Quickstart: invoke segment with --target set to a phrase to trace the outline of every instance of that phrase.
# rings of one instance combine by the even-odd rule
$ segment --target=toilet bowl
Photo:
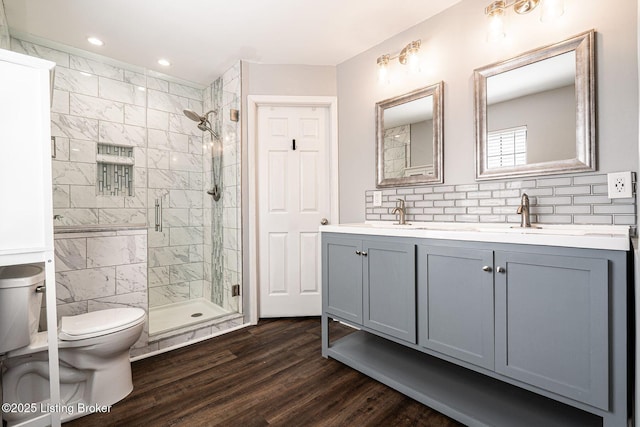
[[[61,405],[68,410],[61,411],[61,420],[66,421],[88,414],[81,408],[109,406],[126,397],[133,389],[129,356],[129,349],[141,335],[146,315],[141,308],[117,308],[92,312],[75,316],[62,317],[58,335]],[[3,376],[3,403],[29,403],[46,404],[48,397],[48,368],[46,332],[40,332],[34,338],[29,346],[8,353],[5,365],[7,369]],[[4,417],[10,426],[34,415],[29,414],[9,413]]]
[[[146,317],[145,311],[140,308],[127,307],[102,310],[74,316],[62,316],[58,331],[58,342],[60,370],[61,419],[67,421],[85,415],[94,408],[107,407],[126,397],[133,389],[129,356],[129,350],[141,335]],[[0,269],[0,309],[14,313],[32,313],[28,315],[11,315],[9,323],[0,323],[0,353],[4,353],[4,371],[2,375],[2,403],[17,404],[34,404],[35,412],[9,412],[2,415],[10,427],[49,409],[49,380],[47,332],[36,332],[33,313],[39,312],[41,290],[44,277],[41,265],[27,265]]]

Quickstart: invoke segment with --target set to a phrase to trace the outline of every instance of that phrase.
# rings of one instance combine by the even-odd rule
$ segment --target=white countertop
[[[508,243],[613,250],[622,250],[626,251],[630,249],[630,226],[591,225],[562,225],[532,224],[532,228],[522,228],[515,224],[469,223],[412,222],[405,225],[400,225],[390,221],[370,221],[372,222],[320,226],[320,231],[325,232],[357,234],[456,240],[503,243]]]

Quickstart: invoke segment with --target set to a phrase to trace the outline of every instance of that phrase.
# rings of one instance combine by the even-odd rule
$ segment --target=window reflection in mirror
[[[476,179],[483,179],[527,175],[543,175],[557,173],[595,170],[594,148],[595,122],[594,102],[595,82],[593,78],[594,58],[593,46],[594,32],[591,31],[554,45],[532,51],[512,59],[475,70],[476,126]]]
[[[427,183],[442,183],[442,121],[441,112],[443,83],[441,83],[377,103],[376,108],[377,134],[376,149],[377,165],[377,187],[411,185]]]
[[[489,168],[520,165],[570,159],[576,157],[575,136],[576,109],[575,104],[575,52],[569,52],[554,57],[492,76],[487,79],[487,96],[488,158]],[[505,131],[510,129],[520,129],[518,143]],[[496,162],[497,148],[505,155],[504,162]],[[497,143],[496,135],[502,135],[502,140]]]

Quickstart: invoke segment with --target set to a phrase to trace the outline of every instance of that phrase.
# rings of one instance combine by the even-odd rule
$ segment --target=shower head
[[[207,112],[203,115],[200,115],[194,111],[190,109],[184,109],[183,112],[188,118],[196,122],[208,122],[208,116],[212,113],[217,114],[217,110],[211,110]]]
[[[214,138],[218,139],[218,134],[211,128],[211,124],[208,119],[208,115],[212,113],[217,114],[217,110],[211,110],[207,112],[202,116],[190,109],[184,109],[183,112],[185,116],[194,121],[198,123],[197,127],[202,131],[209,131]]]
[[[207,120],[206,116],[201,116],[194,111],[189,109],[186,109],[182,111],[188,118],[196,122],[203,122]]]

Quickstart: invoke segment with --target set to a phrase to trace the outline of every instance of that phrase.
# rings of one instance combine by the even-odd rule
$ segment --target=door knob
[[[322,218],[320,224],[323,225],[328,225],[329,222],[327,218]]]

